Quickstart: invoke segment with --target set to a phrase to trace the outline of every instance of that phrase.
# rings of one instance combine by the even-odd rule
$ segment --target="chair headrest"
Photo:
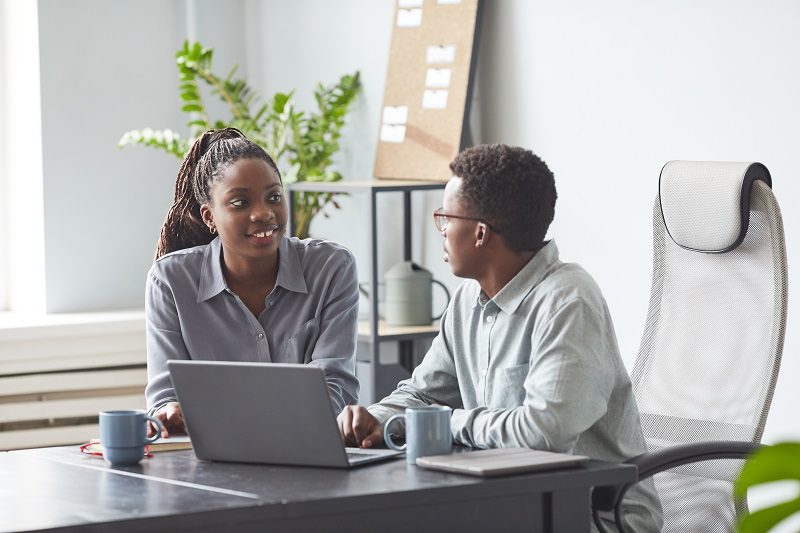
[[[662,169],[659,182],[659,197],[662,215],[667,232],[677,245],[689,250],[710,253],[720,253],[729,251],[740,245],[745,236],[749,221],[751,188],[754,180],[761,180],[771,187],[772,183],[769,171],[763,164],[755,162],[728,162],[670,161]]]

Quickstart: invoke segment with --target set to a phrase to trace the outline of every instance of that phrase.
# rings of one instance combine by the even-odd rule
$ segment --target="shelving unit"
[[[398,192],[403,194],[403,224],[404,260],[410,261],[412,253],[411,226],[411,193],[417,191],[443,190],[446,184],[442,182],[402,180],[365,180],[361,181],[321,182],[299,182],[288,186],[290,210],[297,193],[340,193],[365,194],[368,199],[369,223],[368,249],[370,264],[368,275],[369,298],[369,318],[358,323],[358,340],[369,345],[370,361],[357,361],[359,378],[361,382],[360,402],[373,403],[392,391],[399,380],[409,376],[413,368],[413,342],[418,339],[433,338],[438,334],[439,326],[437,321],[428,326],[389,326],[379,319],[378,308],[378,278],[377,195],[383,193]],[[399,365],[380,365],[380,342],[395,341],[399,343]],[[293,222],[293,211],[289,217]]]

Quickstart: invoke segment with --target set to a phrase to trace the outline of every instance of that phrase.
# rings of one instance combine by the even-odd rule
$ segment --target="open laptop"
[[[196,456],[203,460],[348,468],[392,458],[402,454],[393,450],[348,448],[343,445],[322,368],[307,365],[180,360],[167,363]]]

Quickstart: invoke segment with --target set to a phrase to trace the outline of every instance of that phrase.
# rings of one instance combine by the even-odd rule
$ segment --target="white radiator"
[[[144,408],[145,403],[143,394],[146,383],[146,369],[144,315],[142,311],[49,315],[45,317],[26,317],[0,313],[0,450],[81,443],[98,436],[97,415],[100,410]]]

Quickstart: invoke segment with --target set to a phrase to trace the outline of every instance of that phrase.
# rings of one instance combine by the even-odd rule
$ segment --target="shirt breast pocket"
[[[500,408],[510,408],[520,406],[523,404],[526,394],[524,383],[529,370],[529,363],[498,369],[496,383],[496,388],[497,392],[494,398],[493,407]]]
[[[313,351],[319,336],[320,326],[320,321],[318,317],[306,322],[294,333],[285,341],[282,347],[283,359],[288,363],[301,363],[305,364],[310,362],[312,357]]]

